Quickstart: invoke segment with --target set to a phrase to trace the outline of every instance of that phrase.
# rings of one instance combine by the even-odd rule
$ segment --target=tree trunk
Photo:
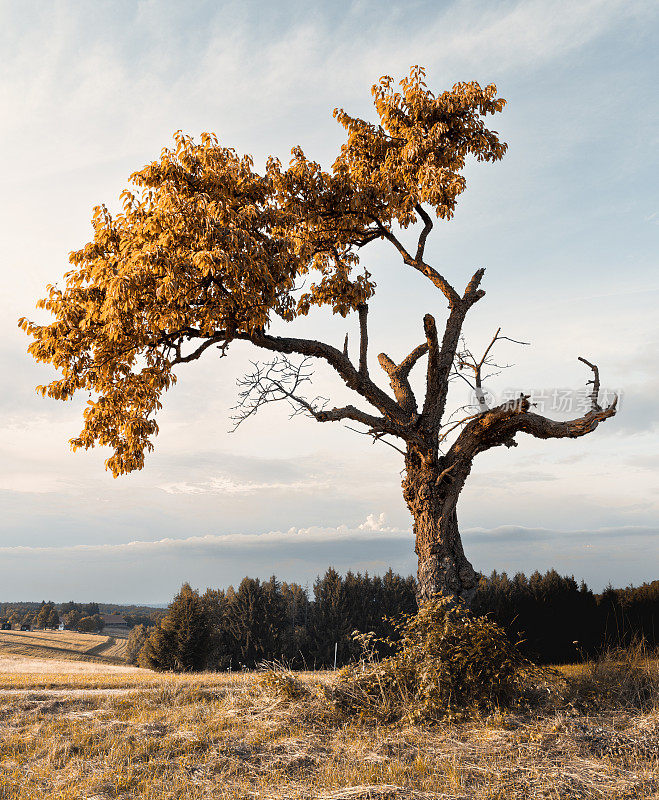
[[[442,474],[441,464],[432,459],[430,464],[422,464],[416,454],[407,454],[407,474],[403,482],[403,494],[414,519],[415,548],[418,558],[418,576],[417,599],[420,606],[435,594],[443,594],[459,599],[469,607],[476,591],[479,578],[464,553],[458,526],[456,508],[458,498],[466,476]]]

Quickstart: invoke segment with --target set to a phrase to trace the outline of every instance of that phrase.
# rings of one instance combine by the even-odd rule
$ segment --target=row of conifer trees
[[[349,573],[342,577],[332,567],[314,583],[312,597],[299,584],[279,582],[274,576],[266,581],[245,577],[237,589],[207,590],[202,596],[185,583],[159,626],[149,629],[141,625],[132,630],[128,650],[130,660],[158,670],[229,670],[250,669],[265,661],[280,661],[295,669],[317,669],[345,665],[360,655],[360,646],[352,637],[353,631],[374,631],[377,637],[393,637],[394,631],[389,619],[416,612],[415,579],[388,572],[383,577]],[[482,580],[472,609],[477,615],[488,614],[516,641],[522,639],[522,650],[536,661],[544,663],[574,662],[610,647],[623,646],[642,636],[651,648],[659,645],[659,625],[656,631],[653,623],[659,612],[659,580],[636,588],[611,589],[597,596],[585,585],[552,570],[544,574],[509,576],[495,573]]]

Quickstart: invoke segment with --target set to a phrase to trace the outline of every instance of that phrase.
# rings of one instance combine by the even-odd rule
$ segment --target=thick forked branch
[[[411,415],[417,415],[417,403],[409,381],[409,374],[415,364],[428,350],[428,344],[424,343],[416,348],[398,365],[383,352],[378,357],[379,363],[389,377],[391,386],[399,405]]]
[[[445,329],[440,351],[436,351],[437,336],[434,318],[430,314],[423,317],[429,349],[428,376],[423,411],[423,426],[434,439],[439,431],[447,399],[450,373],[452,369],[465,317],[471,306],[484,296],[484,291],[479,288],[485,270],[481,268],[474,273],[465,291],[464,295],[456,304],[452,305]]]

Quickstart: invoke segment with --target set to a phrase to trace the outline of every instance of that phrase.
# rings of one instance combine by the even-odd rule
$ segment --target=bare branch
[[[323,359],[337,372],[347,386],[357,392],[393,422],[403,425],[407,423],[406,415],[395,400],[354,367],[350,360],[338,349],[328,344],[314,340],[273,336],[260,332],[249,334],[236,333],[236,338],[249,340],[254,344],[265,349],[285,354],[297,353],[304,356],[310,356]]]
[[[389,432],[402,438],[418,439],[418,434],[409,428],[409,414],[393,399],[372,382],[367,373],[355,369],[348,356],[332,346],[321,341],[271,336],[263,332],[256,331],[251,334],[236,331],[232,338],[249,341],[257,346],[285,355],[296,353],[305,356],[305,369],[309,357],[321,358],[334,368],[347,386],[360,394],[381,412],[388,421]],[[296,394],[295,389],[289,389],[284,377],[291,381],[293,372],[296,368],[287,358],[279,363],[282,370],[286,364],[286,373],[276,377],[272,369],[267,377],[270,382],[265,381],[266,376],[263,372],[245,377],[244,389],[250,384],[256,393],[255,385],[260,383],[261,393],[257,407],[275,399],[273,392],[278,392],[277,400],[287,399],[312,415],[320,409]],[[171,363],[183,363],[200,357],[202,353],[214,344],[226,347],[232,336],[225,331],[218,331],[188,356],[179,355],[182,338],[203,338],[201,330],[189,327],[176,333],[180,340],[174,344],[169,338],[162,342],[174,348],[178,355]],[[362,348],[368,344],[362,340],[360,344],[360,360],[363,354]],[[300,373],[296,387],[305,382]],[[270,392],[265,391],[266,382],[270,387]],[[249,413],[255,413],[256,408]]]
[[[423,208],[420,204],[415,205],[415,209],[424,222],[424,227],[419,236],[417,250],[415,259],[417,263],[422,261],[424,253],[426,240],[433,226],[432,219]]]
[[[464,337],[460,337],[463,344],[463,349],[456,353],[456,363],[453,375],[460,377],[470,385],[475,394],[479,411],[487,411],[489,408],[482,385],[483,380],[494,375],[499,372],[488,373],[485,379],[482,373],[484,365],[499,371],[511,365],[500,365],[491,360],[490,355],[492,349],[497,341],[505,340],[523,345],[529,344],[500,334],[501,328],[499,327],[479,361],[464,343]],[[462,374],[461,370],[470,370],[474,376],[473,384]]]
[[[349,358],[348,349],[349,336],[347,332],[344,341],[343,350],[343,354],[345,358]]]
[[[370,429],[399,435],[388,423],[384,418],[377,417],[370,415],[351,405],[342,407],[319,411],[314,414],[315,418],[320,422],[337,421],[348,419],[367,425]]]
[[[368,344],[368,331],[367,324],[368,308],[367,304],[363,303],[357,307],[359,317],[360,329],[360,344],[359,367],[360,375],[368,376],[367,354]]]
[[[578,357],[578,360],[582,362],[591,368],[594,374],[594,379],[591,381],[586,382],[593,385],[593,389],[590,396],[591,400],[591,408],[595,411],[601,410],[601,407],[598,402],[598,398],[600,386],[599,370],[597,366],[582,357]]]
[[[434,269],[422,260],[414,258],[406,249],[400,240],[388,229],[377,220],[373,220],[378,224],[381,236],[391,242],[401,255],[405,264],[414,268],[430,279],[434,285],[441,290],[449,302],[450,307],[460,302],[460,296],[456,291],[444,277]]]
[[[291,417],[303,412],[315,417],[328,402],[326,398],[317,397],[310,401],[298,393],[303,385],[311,382],[312,376],[311,359],[307,357],[297,365],[284,356],[266,364],[252,363],[254,370],[238,381],[238,386],[242,388],[238,396],[238,403],[233,409],[236,413],[232,416],[234,431],[247,419],[252,416],[265,404],[282,401],[288,401],[292,409]]]
[[[443,431],[439,438],[440,442],[444,441],[453,430],[478,416],[481,412],[480,411],[475,414],[469,415],[457,421],[450,425],[446,425],[446,430]]]
[[[371,431],[362,431],[347,425],[345,427],[350,430],[360,435],[365,435],[372,436],[374,445],[378,441],[388,445],[399,453],[404,456],[407,454],[402,450],[387,440],[383,438],[385,434],[376,434]]]
[[[247,419],[255,414],[264,405],[274,402],[287,401],[291,407],[291,416],[305,414],[320,422],[330,422],[348,420],[358,422],[366,426],[369,434],[378,439],[387,434],[406,439],[406,432],[387,419],[369,414],[351,405],[326,409],[328,399],[318,396],[310,400],[300,394],[304,384],[311,383],[312,375],[311,358],[307,357],[297,364],[284,357],[277,356],[272,362],[264,364],[252,362],[254,370],[238,381],[238,385],[242,388],[232,419],[234,423],[233,432]]]

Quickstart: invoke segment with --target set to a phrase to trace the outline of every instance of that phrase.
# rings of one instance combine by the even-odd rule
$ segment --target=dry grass
[[[357,800],[364,798],[510,800],[526,798],[604,798],[612,800],[659,798],[659,705],[624,708],[615,703],[609,708],[586,707],[588,695],[580,696],[573,680],[561,706],[522,714],[499,712],[457,723],[430,726],[362,724],[346,717],[330,702],[333,674],[261,675],[246,673],[169,676],[138,670],[133,673],[91,673],[56,676],[65,689],[42,691],[31,688],[32,675],[15,675],[14,690],[23,682],[24,693],[0,692],[0,800],[74,799],[203,800],[222,798],[267,798]],[[571,677],[594,680],[588,666]],[[133,685],[138,689],[112,692]]]
[[[123,661],[126,647],[126,639],[108,635],[81,633],[70,631],[1,631],[0,636],[0,659],[4,656],[13,656],[44,659],[53,658],[59,660],[94,660],[102,662],[119,663]]]

